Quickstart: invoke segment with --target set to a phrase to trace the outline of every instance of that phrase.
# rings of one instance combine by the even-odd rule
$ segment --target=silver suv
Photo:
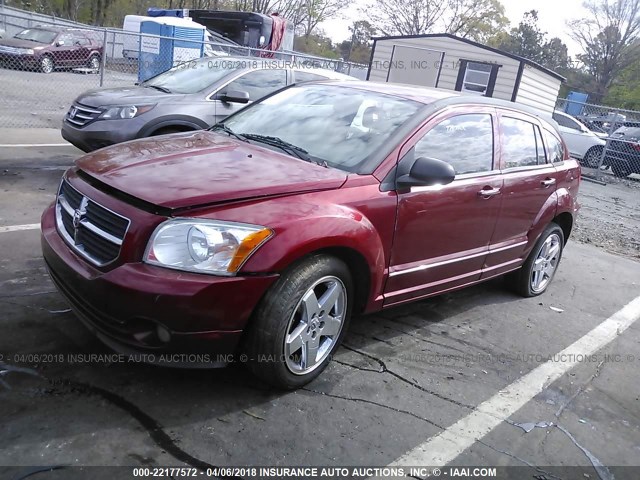
[[[208,128],[246,105],[288,85],[308,81],[335,79],[354,79],[346,75],[329,70],[306,67],[300,63],[250,57],[226,57],[222,58],[203,58],[181,64],[136,86],[89,90],[75,100],[63,120],[62,137],[85,152],[133,139],[178,132]]]

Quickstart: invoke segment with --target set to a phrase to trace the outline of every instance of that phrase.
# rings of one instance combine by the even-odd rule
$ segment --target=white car
[[[563,112],[555,110],[553,114],[553,119],[558,123],[560,132],[569,150],[571,156],[579,160],[584,166],[593,167],[597,167],[599,163],[606,141],[600,136],[588,128],[573,117]]]

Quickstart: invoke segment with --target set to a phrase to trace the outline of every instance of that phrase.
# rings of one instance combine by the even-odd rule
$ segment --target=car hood
[[[17,48],[29,48],[44,47],[49,45],[46,44],[29,40],[20,39],[12,38],[8,38],[6,39],[0,39],[0,45],[12,47]]]
[[[148,103],[156,103],[160,101],[174,100],[182,98],[184,95],[170,94],[151,88],[136,86],[130,87],[122,87],[102,89],[94,89],[85,92],[76,99],[76,102],[89,107],[100,107],[114,105],[136,105]]]
[[[338,188],[346,181],[347,173],[308,162],[256,145],[236,140],[226,135],[205,131],[198,131],[153,138],[136,140],[108,147],[89,154],[76,161],[77,167],[90,176],[119,191],[155,205],[172,209],[181,209],[247,199]]]

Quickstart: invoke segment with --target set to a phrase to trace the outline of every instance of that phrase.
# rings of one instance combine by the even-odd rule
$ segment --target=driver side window
[[[433,158],[447,162],[454,167],[456,175],[491,171],[493,167],[493,156],[494,146],[492,118],[490,114],[463,114],[446,119],[432,128],[415,146],[415,156]]]

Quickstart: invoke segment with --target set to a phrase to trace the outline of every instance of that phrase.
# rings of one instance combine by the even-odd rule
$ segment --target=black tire
[[[621,160],[617,160],[611,164],[612,171],[616,177],[623,178],[627,177],[633,173],[631,169],[630,163],[627,161]]]
[[[153,132],[150,136],[156,136],[170,134],[184,132],[189,130],[185,130],[175,127],[163,127]]]
[[[580,163],[586,167],[593,168],[598,168],[602,154],[602,147],[598,146],[594,146],[589,149],[585,154],[582,160]]]
[[[39,66],[42,73],[48,74],[53,72],[55,68],[55,64],[53,58],[49,55],[43,55],[41,59],[40,60],[40,64]]]
[[[321,373],[330,361],[333,354],[340,344],[348,327],[354,297],[352,276],[345,263],[334,257],[326,255],[316,255],[298,263],[284,273],[278,281],[267,293],[256,310],[246,333],[243,350],[247,358],[247,365],[253,373],[264,381],[276,387],[289,390],[301,387],[313,380]],[[315,283],[325,281],[331,282],[338,279],[341,283],[335,282],[336,288],[344,288],[346,300],[339,330],[332,338],[322,335],[321,331],[325,326],[325,321],[319,321],[315,327],[313,321],[296,320],[300,308],[304,310],[303,297],[308,296]],[[317,343],[327,346],[323,354],[316,357],[318,361],[309,372],[300,371],[295,374],[289,363],[302,362],[302,352],[299,357],[293,355],[287,356],[286,340],[294,330],[300,331],[309,338],[317,333]],[[336,310],[332,307],[326,312],[322,310],[323,316],[314,317],[325,319]],[[318,304],[322,305],[322,295],[320,295]],[[322,289],[324,284],[320,283],[316,288]],[[323,343],[330,339],[332,343]],[[310,334],[310,323],[313,329]]]
[[[540,295],[545,292],[557,271],[562,255],[565,240],[563,231],[557,224],[552,222],[545,229],[536,243],[522,267],[518,270],[507,276],[507,280],[511,288],[517,293],[525,297],[532,297]],[[559,250],[557,254],[557,258],[553,263],[553,270],[542,288],[536,289],[532,286],[533,280],[534,268],[545,243],[551,237],[558,241]]]

